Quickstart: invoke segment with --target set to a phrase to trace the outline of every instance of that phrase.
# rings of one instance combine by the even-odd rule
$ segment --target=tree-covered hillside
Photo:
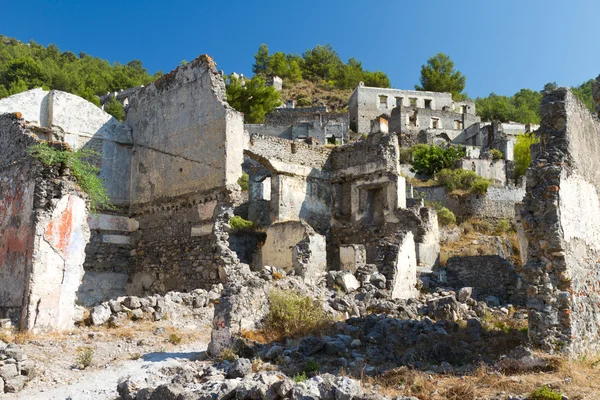
[[[354,58],[350,58],[345,64],[336,51],[329,45],[318,45],[311,49],[306,50],[302,55],[277,52],[270,54],[267,44],[262,44],[254,56],[253,72],[258,75],[268,76],[276,75],[284,79],[284,82],[297,83],[303,80],[308,80],[314,82],[325,82],[338,89],[354,89],[361,80],[368,86],[390,88],[390,80],[384,72],[378,71],[370,71],[363,69],[362,63]]]
[[[78,95],[98,105],[100,100],[96,97],[110,92],[150,83],[162,75],[160,71],[151,76],[139,60],[133,60],[124,65],[117,63],[111,65],[108,61],[82,53],[78,55],[68,51],[63,52],[54,44],[45,47],[32,41],[26,44],[14,39],[0,35],[0,98],[25,91],[32,88],[41,87],[48,89],[58,89]]]

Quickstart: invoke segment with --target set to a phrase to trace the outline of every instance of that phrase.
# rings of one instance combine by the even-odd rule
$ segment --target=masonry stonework
[[[596,156],[600,151],[600,123],[568,89],[561,88],[545,95],[540,109],[542,122],[538,132],[541,140],[539,148],[527,172],[527,190],[521,215],[525,235],[528,241],[528,259],[525,269],[525,279],[528,286],[529,336],[534,343],[548,349],[564,349],[575,355],[599,350],[600,322],[599,302],[600,268],[598,261],[600,257],[600,161]]]

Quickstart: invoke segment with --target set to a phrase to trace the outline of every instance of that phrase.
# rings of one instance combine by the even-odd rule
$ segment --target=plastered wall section
[[[132,141],[130,129],[125,125],[93,104],[80,97],[61,91],[45,91],[39,87],[0,100],[0,114],[19,112],[24,120],[33,125],[54,130],[52,137],[39,137],[43,139],[52,139],[66,142],[74,149],[84,148],[96,151],[100,155],[95,162],[101,169],[100,176],[104,179],[108,194],[114,204],[121,205],[129,204],[130,168],[131,159],[130,150]]]
[[[536,344],[549,349],[568,351],[572,354],[582,354],[600,349],[600,214],[600,157],[600,123],[568,89],[560,88],[544,97],[540,111],[542,120],[539,132],[541,139],[540,150],[527,173],[527,190],[522,213],[524,230],[528,241],[528,260],[525,271],[528,288],[529,335],[531,340]]]
[[[28,163],[20,163],[7,168],[0,169],[0,317],[15,320],[20,320],[25,294],[28,289],[28,278],[32,260],[34,232],[33,226],[34,220],[34,212],[33,208],[35,181],[29,177],[30,167]]]
[[[180,67],[139,91],[131,97],[127,123],[132,128],[134,146],[133,150],[131,199],[132,205],[144,204],[193,192],[211,190],[235,183],[242,173],[244,138],[243,117],[225,102],[225,85],[209,56],[201,56],[192,62]]]
[[[75,308],[76,294],[83,276],[83,265],[85,258],[85,247],[89,239],[89,229],[87,221],[87,211],[85,202],[81,197],[71,194],[61,197],[49,216],[40,218],[35,227],[35,238],[27,308],[27,315],[24,321],[24,328],[31,330],[49,330],[54,329],[63,330],[72,328]]]

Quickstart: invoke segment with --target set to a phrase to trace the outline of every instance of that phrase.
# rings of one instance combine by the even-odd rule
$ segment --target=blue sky
[[[189,61],[204,53],[212,55],[220,69],[251,75],[253,56],[262,42],[273,52],[301,53],[317,44],[331,44],[345,62],[351,56],[361,61],[366,69],[386,71],[395,88],[412,89],[418,82],[421,65],[439,51],[450,55],[457,67],[467,78],[467,92],[471,97],[486,96],[491,92],[510,95],[522,88],[541,89],[546,82],[555,81],[562,85],[577,85],[600,74],[600,55],[595,28],[600,10],[600,0],[479,0],[427,0],[399,0],[361,1],[357,0],[241,1],[172,1],[140,0],[66,1],[0,0],[2,10],[12,10],[0,21],[0,33],[24,41],[34,40],[45,45],[54,43],[63,51],[82,52],[120,63],[139,58],[151,73],[159,69],[167,72],[173,69],[184,59]]]

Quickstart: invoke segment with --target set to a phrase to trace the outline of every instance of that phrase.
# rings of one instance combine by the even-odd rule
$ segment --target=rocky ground
[[[6,365],[18,364],[25,387],[16,393],[5,393],[3,398],[16,399],[274,399],[327,399],[512,400],[600,399],[600,361],[596,358],[569,360],[564,356],[537,353],[528,347],[526,311],[514,305],[500,303],[498,299],[474,299],[471,288],[448,288],[425,276],[419,298],[408,300],[389,300],[385,288],[385,278],[367,270],[357,272],[355,281],[341,273],[330,273],[327,278],[330,286],[309,287],[296,277],[286,277],[283,272],[270,269],[250,277],[253,285],[308,294],[320,300],[325,313],[332,318],[318,330],[298,337],[285,337],[263,329],[243,330],[234,345],[211,359],[206,353],[214,310],[227,304],[230,287],[183,294],[175,293],[141,299],[126,297],[98,306],[82,319],[83,325],[63,334],[11,334],[9,330],[3,330],[0,346],[0,376]],[[560,393],[559,397],[531,397],[535,390]]]

